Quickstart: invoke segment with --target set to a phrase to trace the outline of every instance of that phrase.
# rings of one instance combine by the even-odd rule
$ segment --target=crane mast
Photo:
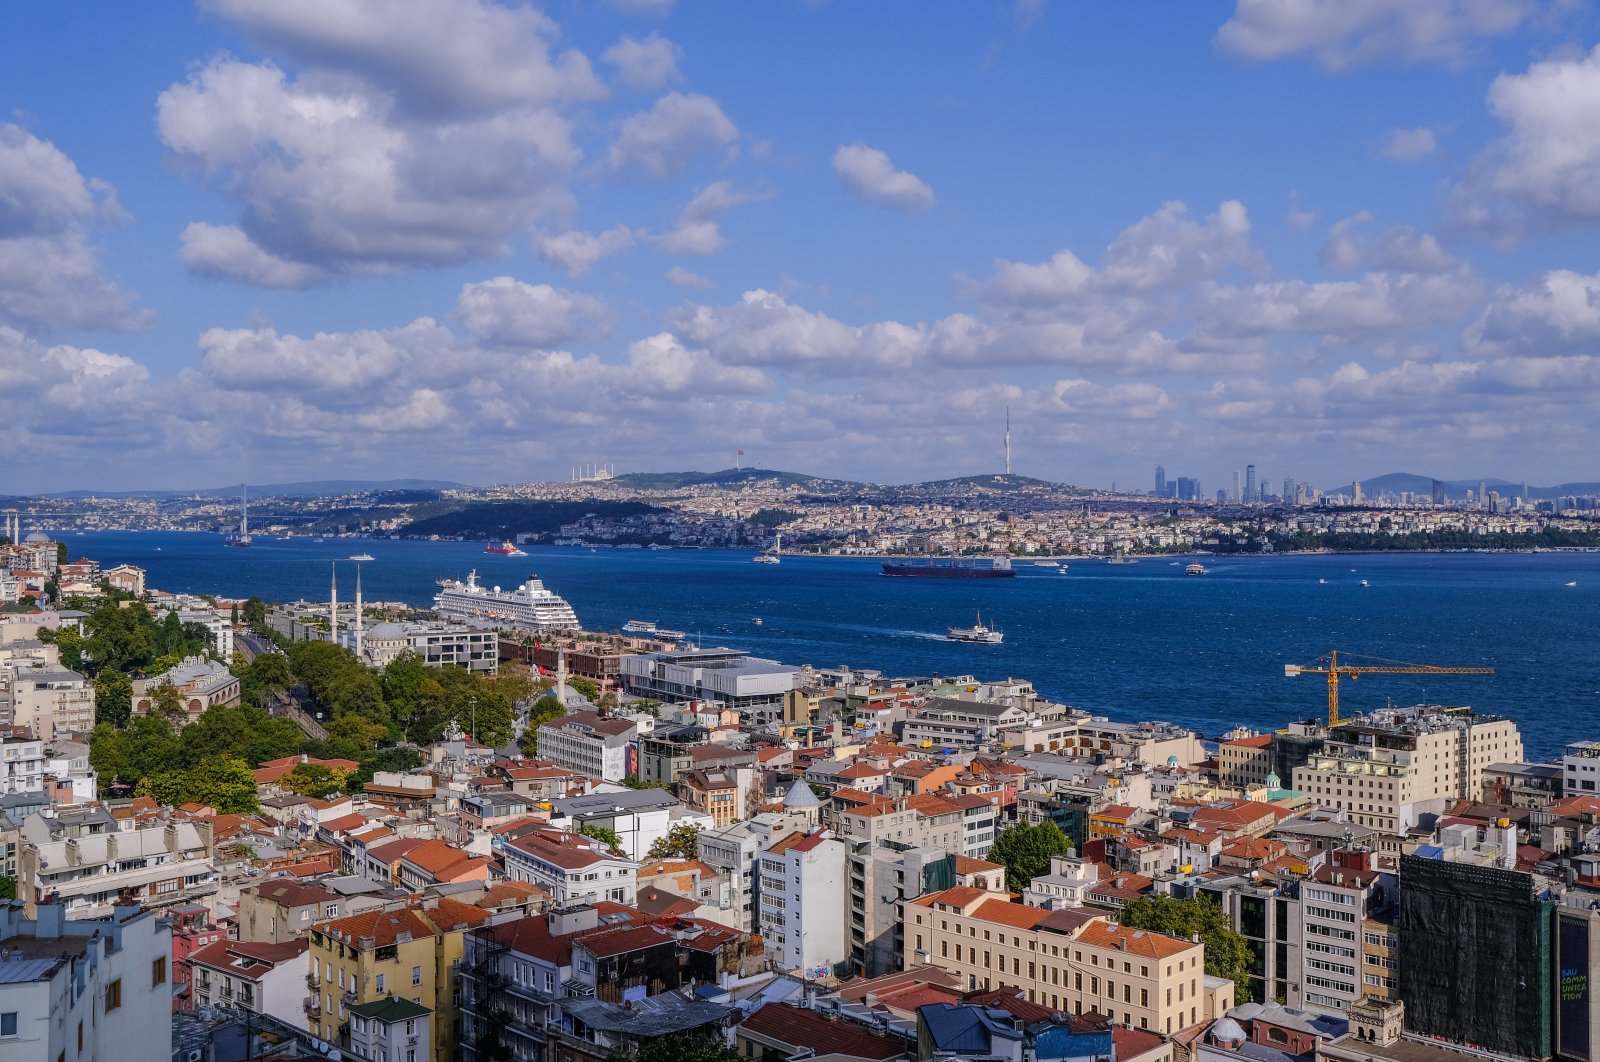
[[[1286,664],[1285,677],[1293,677],[1303,674],[1322,674],[1327,676],[1328,690],[1328,727],[1339,725],[1339,685],[1341,676],[1347,676],[1353,681],[1364,675],[1423,675],[1452,676],[1491,675],[1495,673],[1493,668],[1481,667],[1449,667],[1389,661],[1376,665],[1339,663],[1339,651],[1333,650],[1328,656],[1311,665]]]

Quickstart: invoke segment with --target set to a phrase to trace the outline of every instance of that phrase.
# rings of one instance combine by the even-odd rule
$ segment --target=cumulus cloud
[[[572,138],[569,107],[604,93],[581,52],[552,52],[553,24],[537,11],[466,0],[296,0],[264,6],[236,0],[207,0],[209,7],[273,51],[294,60],[295,77],[272,61],[246,62],[221,54],[163,92],[157,102],[157,130],[179,166],[236,204],[237,223],[185,232],[183,258],[203,275],[271,286],[299,286],[341,276],[448,264],[505,252],[508,238],[534,221],[571,206],[565,181],[581,156]]]
[[[1413,63],[1426,61],[1457,62],[1480,40],[1509,34],[1530,18],[1534,11],[1532,0],[1407,0],[1401,4],[1383,0],[1237,0],[1233,15],[1216,33],[1214,42],[1220,50],[1254,61],[1277,60],[1305,54],[1313,55],[1326,70],[1340,71],[1379,61]]]
[[[1436,135],[1432,129],[1424,127],[1406,129],[1402,128],[1391,130],[1385,138],[1382,152],[1387,158],[1406,163],[1413,163],[1433,154],[1437,148]]]
[[[326,278],[326,271],[312,264],[292,261],[274,255],[258,246],[237,226],[218,226],[203,222],[195,222],[185,227],[180,237],[180,259],[194,275],[204,278],[237,280],[263,287],[296,289],[310,286]]]
[[[1600,274],[1584,274],[1569,270],[1553,270],[1524,285],[1506,285],[1497,289],[1476,321],[1464,331],[1463,342],[1466,349],[1480,356],[1600,353]]]
[[[53,144],[13,124],[0,124],[0,325],[9,324],[37,333],[79,328],[131,329],[142,326],[149,318],[137,308],[134,296],[107,274],[91,237],[92,226],[122,220],[125,216],[110,185],[95,179],[85,179],[70,158]]]
[[[611,312],[604,299],[542,284],[529,284],[504,275],[484,281],[463,285],[453,316],[474,340],[496,346],[522,346],[548,348],[603,331],[610,324]]]
[[[918,212],[928,210],[935,205],[936,199],[933,189],[909,171],[895,169],[887,153],[859,142],[837,148],[832,160],[833,168],[847,187],[871,202],[908,212]]]
[[[1502,136],[1476,160],[1472,174],[1453,193],[1451,206],[1454,223],[1506,239],[1517,239],[1534,229],[1600,223],[1600,48],[1578,57],[1550,59],[1535,63],[1523,74],[1499,74],[1488,91],[1489,109],[1505,128]]]
[[[664,275],[664,279],[673,286],[685,289],[709,289],[715,286],[709,278],[686,269],[678,265],[672,265]]]
[[[641,40],[625,34],[611,47],[601,54],[602,59],[616,69],[618,79],[629,88],[640,91],[651,91],[680,78],[677,63],[683,53],[675,43],[653,32]]]
[[[624,120],[607,156],[609,167],[617,172],[634,171],[659,179],[680,175],[698,156],[723,154],[733,149],[740,132],[714,99],[700,94],[671,92],[657,100],[648,110],[637,113]]]
[[[792,304],[778,294],[758,289],[746,292],[735,305],[723,307],[692,305],[675,312],[671,318],[675,332],[729,364],[781,367],[803,371],[824,367],[830,372],[854,373],[911,367],[928,349],[925,329],[890,321],[855,327]]]
[[[562,269],[573,277],[585,276],[602,259],[632,246],[636,236],[630,228],[619,225],[599,233],[574,230],[559,233],[538,235],[534,241],[534,251],[541,259]]]
[[[684,253],[704,256],[712,254],[722,249],[727,243],[720,230],[720,216],[725,210],[760,197],[737,190],[728,181],[717,181],[705,187],[683,208],[673,229],[651,238],[656,245],[669,253]]]

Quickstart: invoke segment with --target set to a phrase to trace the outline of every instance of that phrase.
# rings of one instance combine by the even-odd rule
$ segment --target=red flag
[[[736,453],[737,456],[744,456],[745,451],[741,450],[737,450]]]

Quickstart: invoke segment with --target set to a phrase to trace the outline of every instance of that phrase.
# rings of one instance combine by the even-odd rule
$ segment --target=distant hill
[[[632,473],[617,476],[612,482],[638,489],[677,489],[693,486],[737,486],[760,482],[775,482],[782,486],[843,489],[858,488],[863,484],[783,471],[755,468],[739,468],[711,472],[689,471],[684,472]]]
[[[547,535],[555,533],[562,526],[589,515],[610,518],[622,518],[662,511],[659,507],[639,502],[592,500],[577,501],[512,501],[469,504],[459,509],[416,520],[404,528],[405,535],[505,539],[524,533]]]
[[[437,491],[464,487],[456,482],[418,479],[397,479],[380,481],[354,480],[333,480],[247,485],[250,497],[319,497],[362,492],[403,491]],[[240,490],[239,484],[224,487],[189,490],[131,490],[125,491],[75,490],[39,495],[43,497],[82,499],[90,497],[109,498],[149,497],[156,498],[191,497],[238,497]]]
[[[944,493],[961,489],[1006,492],[1034,489],[1060,489],[1063,485],[1032,477],[1013,474],[992,474],[970,476],[908,484],[895,489],[911,492]]]
[[[1382,493],[1398,494],[1407,492],[1431,498],[1433,478],[1411,473],[1390,473],[1360,480],[1364,494],[1370,496]],[[1497,491],[1504,495],[1521,493],[1523,483],[1490,477],[1481,479],[1439,481],[1446,500],[1463,500],[1468,490],[1477,492],[1481,483],[1489,490]],[[1567,495],[1579,495],[1600,493],[1600,482],[1577,482],[1545,486],[1529,485],[1527,497],[1534,499],[1547,499]],[[1327,493],[1351,495],[1353,491],[1352,483],[1330,489]]]

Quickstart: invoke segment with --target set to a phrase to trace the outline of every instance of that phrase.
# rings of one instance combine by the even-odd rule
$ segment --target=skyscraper
[[[1245,482],[1244,501],[1249,502],[1259,501],[1259,497],[1257,487],[1256,468],[1254,464],[1247,464],[1245,474]]]
[[[1240,473],[1236,469],[1233,474],[1233,486],[1231,500],[1237,502],[1242,500],[1240,484]]]
[[[1296,502],[1296,481],[1291,477],[1286,477],[1283,482],[1283,489],[1281,497],[1284,503],[1289,504]]]
[[[1167,482],[1164,466],[1157,464],[1155,471],[1155,485],[1154,494],[1158,497],[1165,497],[1167,492],[1166,487]]]

